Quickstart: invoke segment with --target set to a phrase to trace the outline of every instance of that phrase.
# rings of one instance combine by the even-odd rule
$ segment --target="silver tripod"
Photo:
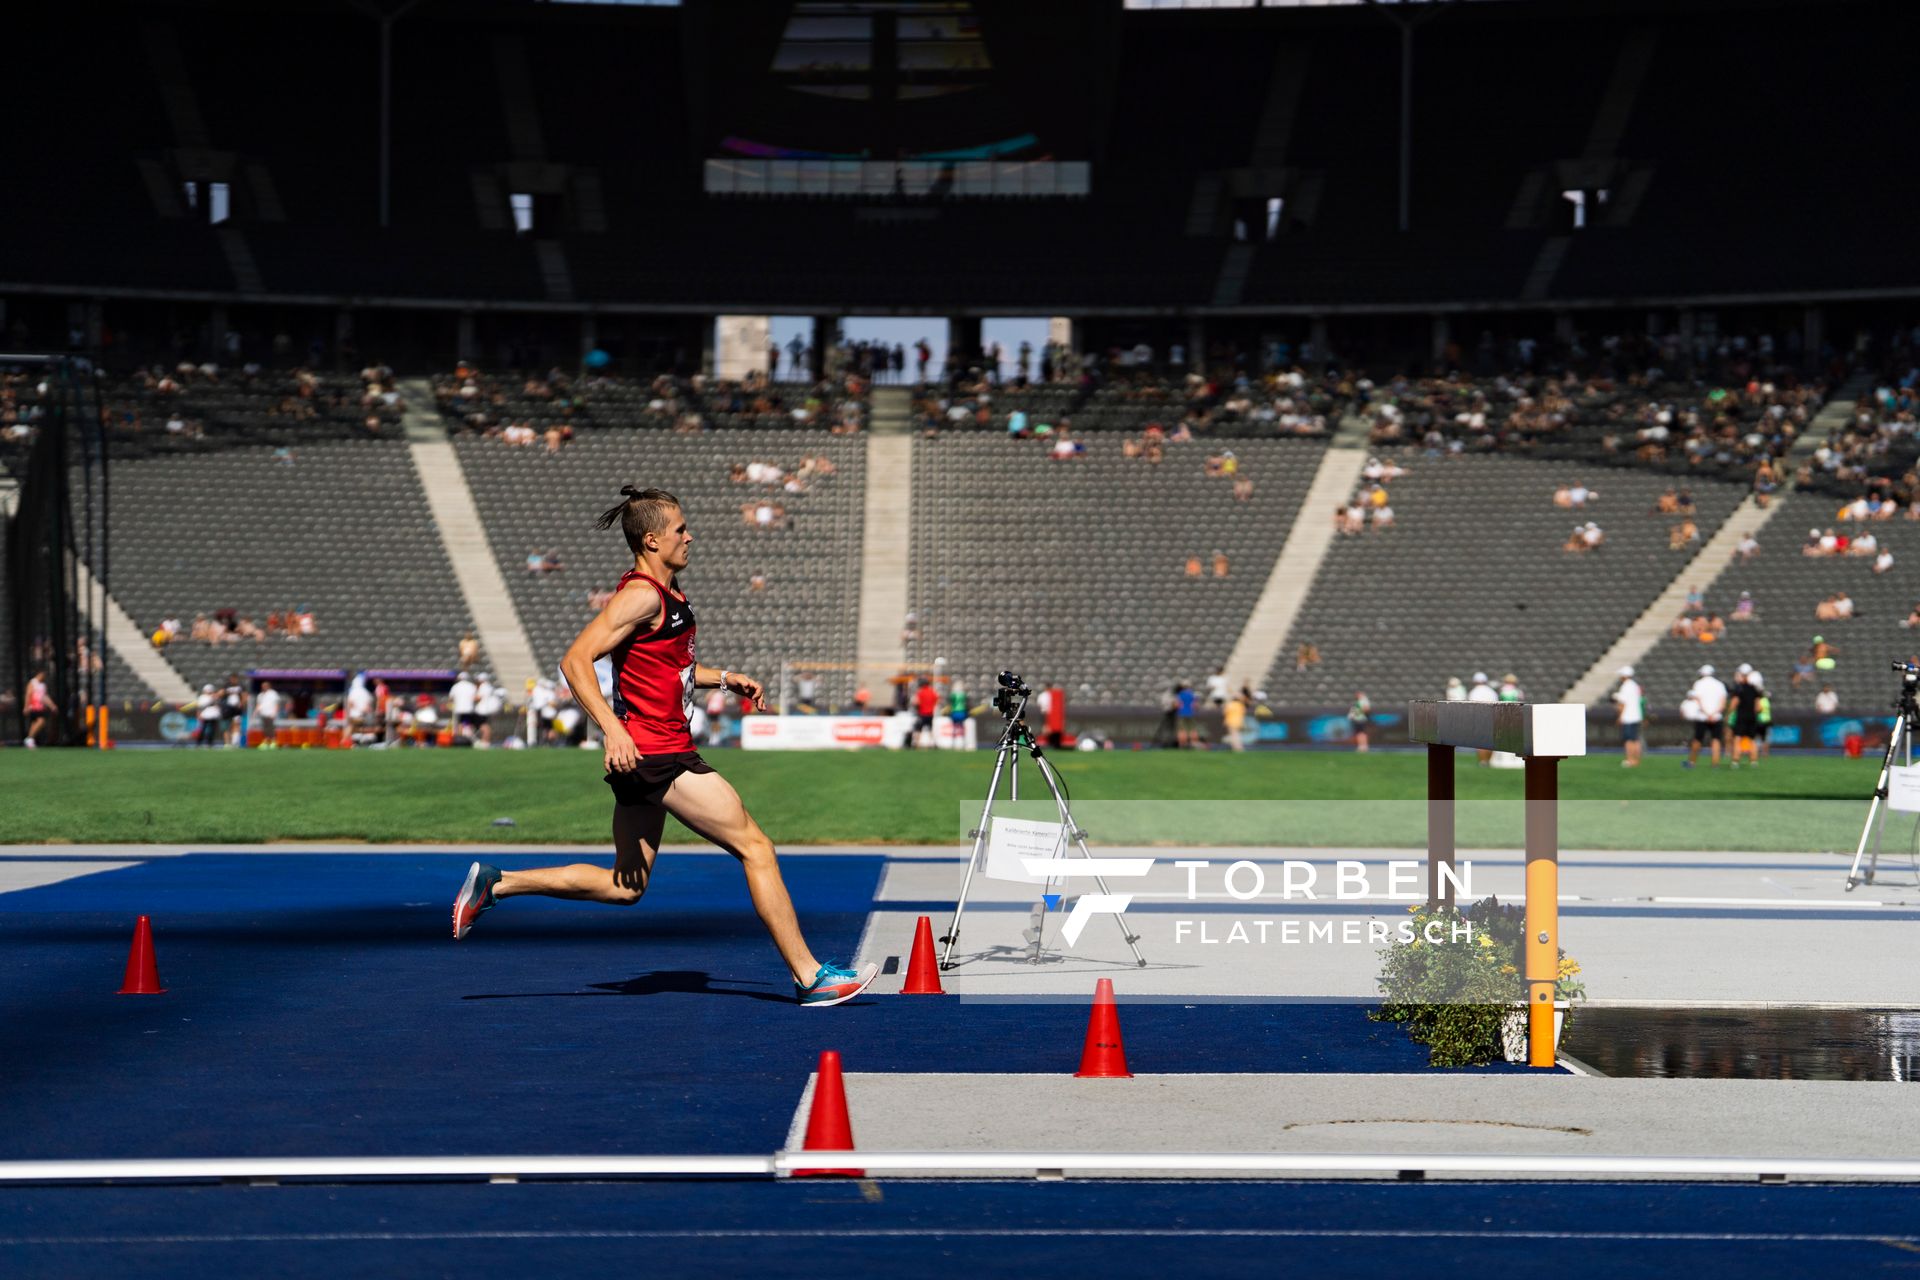
[[[1903,675],[1903,685],[1897,705],[1898,714],[1894,722],[1868,814],[1845,885],[1846,891],[1850,892],[1861,883],[1873,884],[1881,852],[1890,786],[1890,771],[1897,761],[1905,766],[1912,766],[1914,733],[1920,724],[1920,700],[1916,699],[1916,683],[1920,681],[1920,670],[1906,663],[1896,662],[1892,668]],[[1865,875],[1860,875],[1863,858],[1868,859]],[[1916,876],[1920,879],[1920,862],[1916,862]],[[1872,846],[1870,859],[1867,852],[1870,841]]]
[[[1008,799],[1018,801],[1018,754],[1024,749],[1029,753],[1054,800],[1065,831],[1064,838],[1073,840],[1083,857],[1093,859],[1086,842],[1087,833],[1077,826],[1050,762],[1023,717],[1031,690],[1010,673],[1001,673],[1001,706],[1008,719],[997,749],[995,769],[979,823],[969,834],[974,841],[948,933],[941,940],[945,944],[940,963],[942,971],[954,968],[953,955],[974,872],[982,863],[993,807],[1003,776],[1008,782]],[[1147,962],[1137,947],[1138,936],[1132,933],[1123,914],[1114,913],[1122,934],[1138,966],[1145,967]],[[1040,935],[1036,929],[1031,959],[1036,962],[1040,959]],[[1111,893],[1103,876],[1092,877],[1103,895]]]

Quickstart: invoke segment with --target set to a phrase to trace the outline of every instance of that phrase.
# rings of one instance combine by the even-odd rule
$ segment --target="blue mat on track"
[[[1077,1061],[1087,1013],[1079,1004],[995,1004],[875,995],[832,1010],[801,1010],[729,856],[665,853],[646,901],[630,910],[523,897],[490,912],[465,942],[448,937],[448,906],[471,858],[440,854],[204,854],[164,858],[0,897],[0,1158],[508,1153],[767,1152],[782,1146],[796,1102],[821,1049],[840,1049],[849,1071],[1071,1072]],[[1142,1004],[1124,1009],[1129,1058],[1136,1072],[1409,1071],[1425,1069],[1425,1050],[1352,1005]],[[864,927],[884,861],[881,856],[808,856],[783,865],[809,940],[822,957],[845,961]],[[164,997],[116,996],[135,916],[152,915]],[[553,856],[495,855],[501,866],[539,865]]]

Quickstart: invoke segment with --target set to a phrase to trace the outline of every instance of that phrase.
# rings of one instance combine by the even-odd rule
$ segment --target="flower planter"
[[[1511,1063],[1526,1063],[1530,1056],[1529,1031],[1529,1007],[1524,1004],[1512,1006],[1505,1014],[1502,1021],[1502,1046],[1505,1060]],[[1553,1030],[1556,1052],[1561,1041],[1569,1005],[1568,1001],[1556,1001],[1554,1005],[1554,1019]]]

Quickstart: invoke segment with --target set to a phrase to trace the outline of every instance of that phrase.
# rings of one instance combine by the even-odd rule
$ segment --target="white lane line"
[[[1848,908],[1865,909],[1904,905],[1900,903],[1868,899],[1798,899],[1731,897],[1653,896],[1637,900],[1660,904],[1683,905],[1755,906],[1792,909],[1797,908],[1810,909]]]
[[[1920,1236],[1896,1233],[1581,1231],[1372,1228],[1359,1229],[1259,1227],[1236,1228],[1068,1227],[928,1227],[846,1228],[736,1228],[418,1231],[56,1236],[0,1236],[0,1246],[146,1245],[248,1243],[419,1242],[506,1240],[781,1239],[994,1238],[1341,1239],[1591,1240],[1679,1242],[1906,1244],[1920,1243]]]

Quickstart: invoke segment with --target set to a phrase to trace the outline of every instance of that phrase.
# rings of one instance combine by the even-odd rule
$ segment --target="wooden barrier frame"
[[[1428,906],[1454,908],[1452,881],[1441,876],[1442,865],[1451,870],[1456,854],[1455,807],[1455,751],[1460,748],[1509,752],[1524,761],[1526,928],[1525,979],[1528,987],[1529,1066],[1555,1066],[1554,995],[1558,975],[1557,766],[1562,758],[1586,755],[1586,707],[1575,704],[1532,704],[1512,702],[1419,702],[1409,705],[1409,738],[1428,747]]]

